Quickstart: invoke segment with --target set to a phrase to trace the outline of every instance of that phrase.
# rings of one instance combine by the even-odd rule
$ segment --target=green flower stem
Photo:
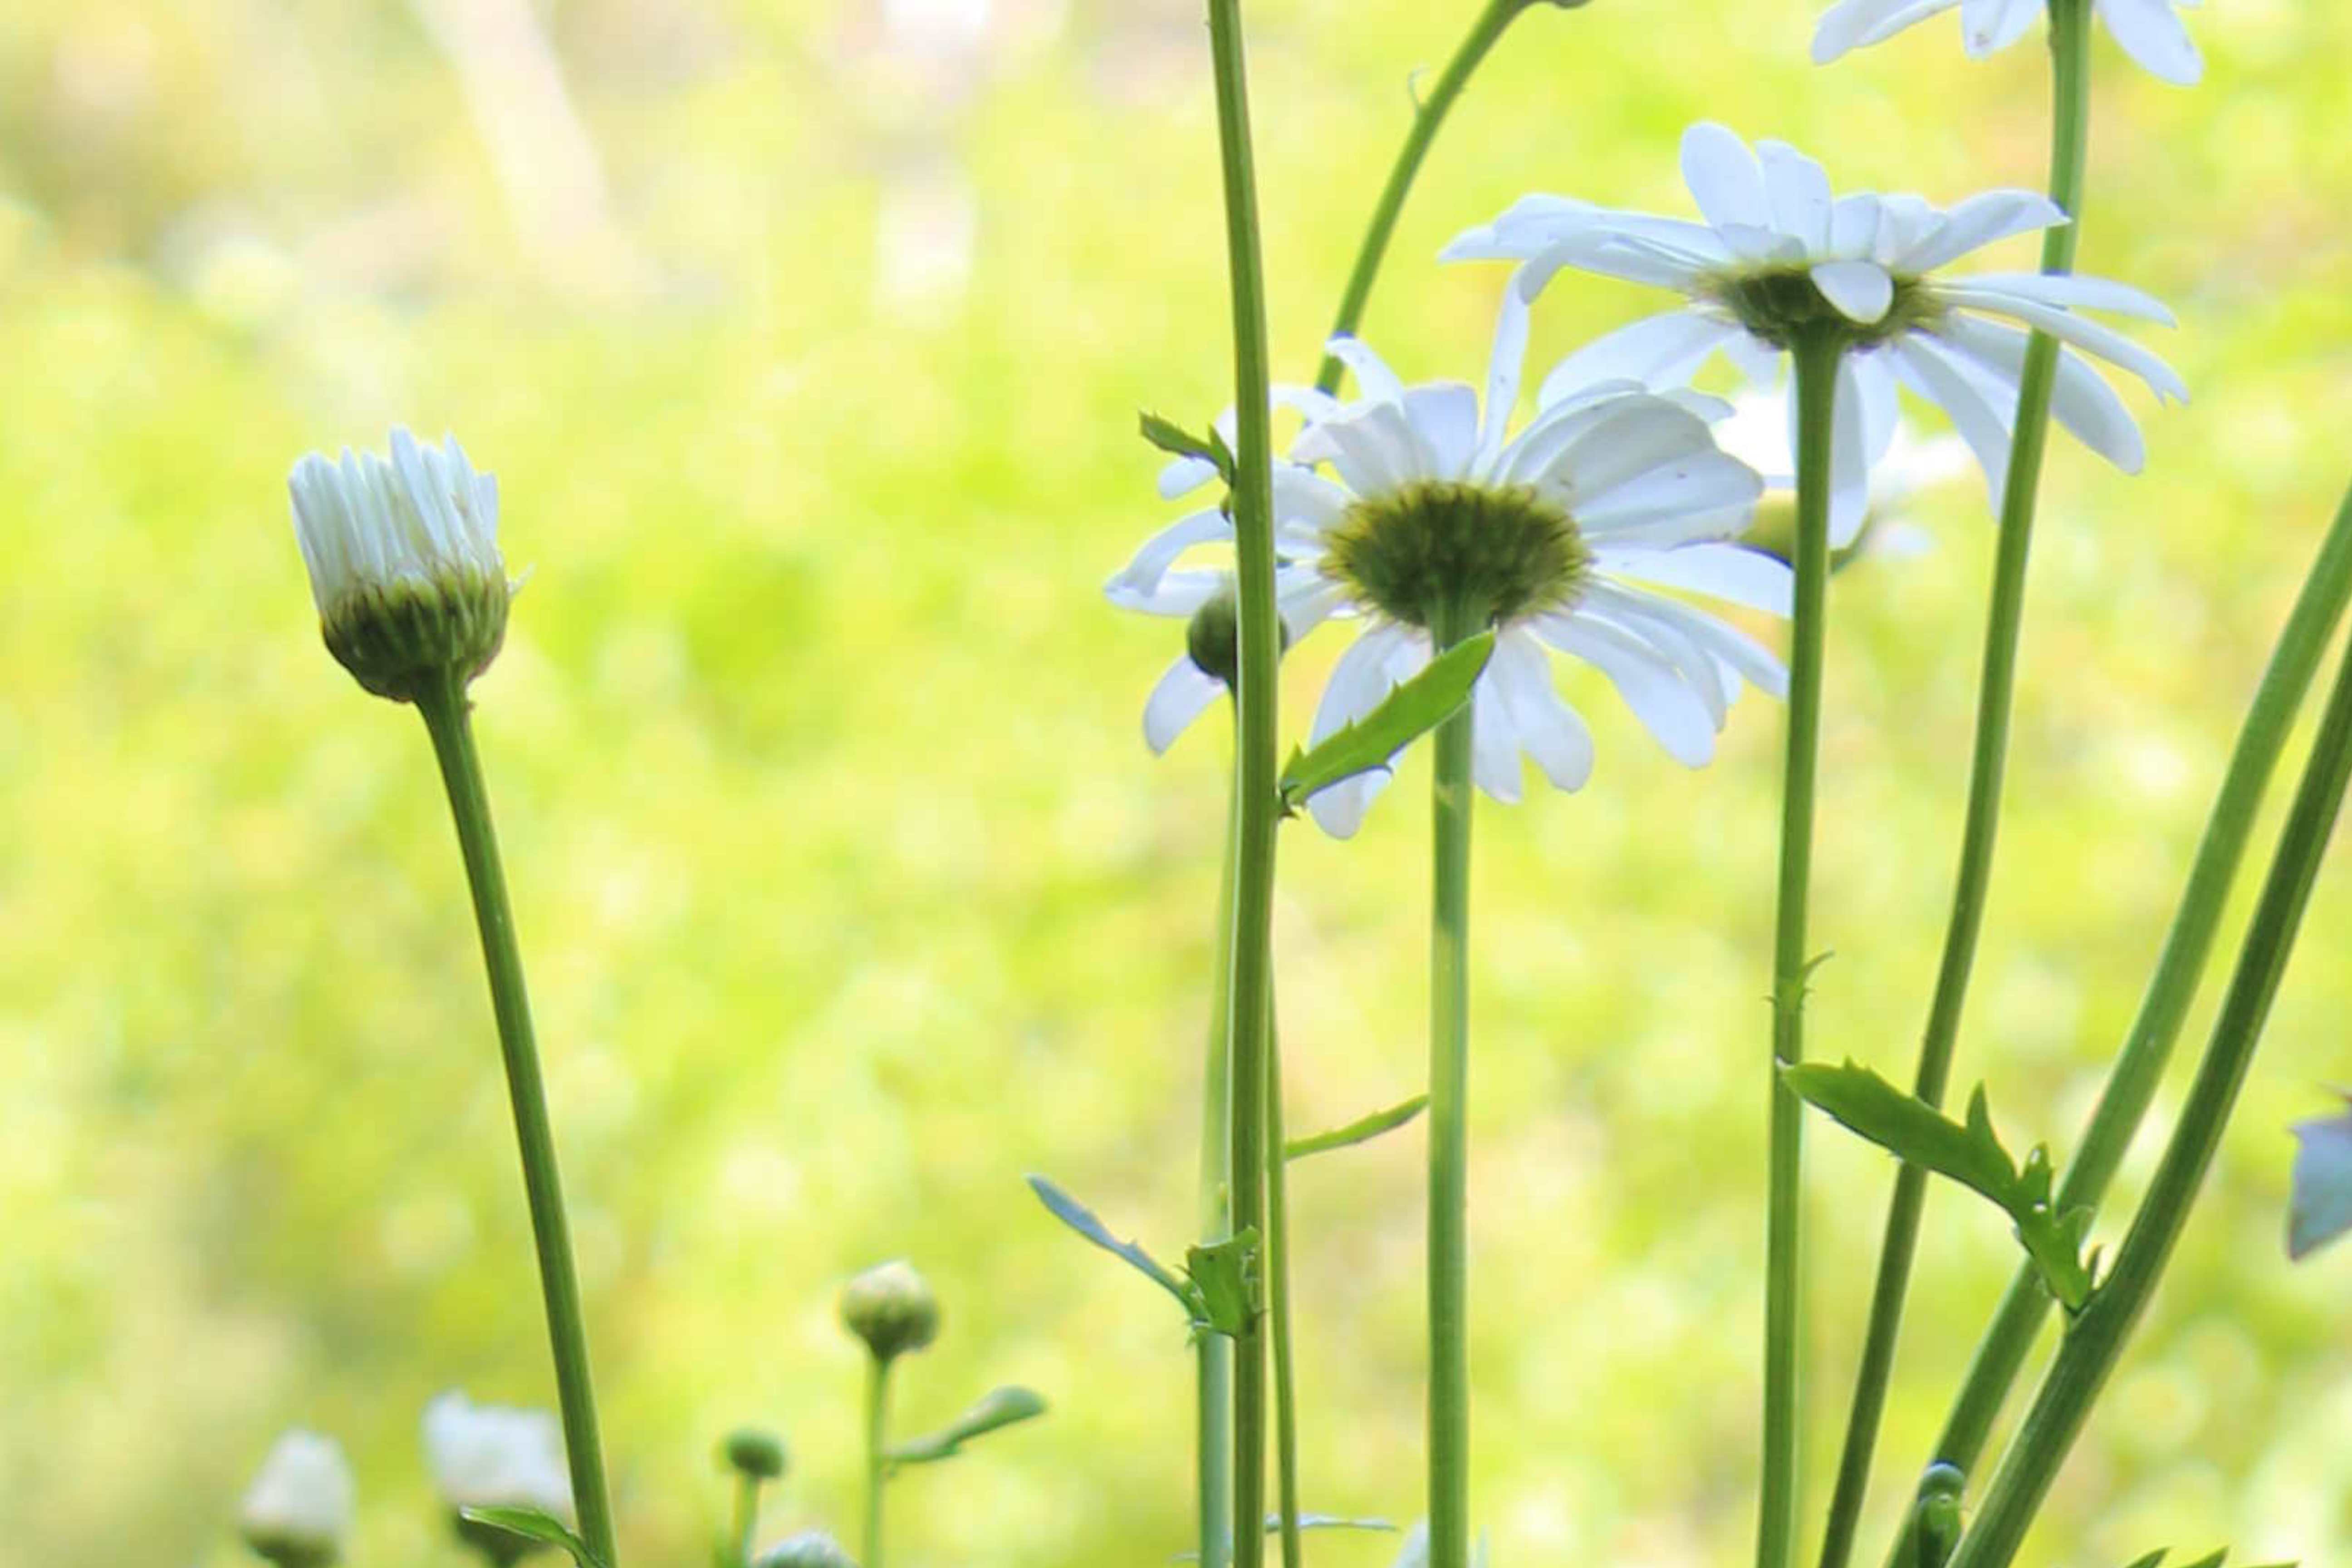
[[[1763,1440],[1757,1560],[1759,1568],[1786,1568],[1790,1560],[1799,1477],[1798,1356],[1801,1331],[1801,1103],[1780,1079],[1779,1067],[1802,1060],[1802,1008],[1811,966],[1807,931],[1825,647],[1826,590],[1829,569],[1828,520],[1837,379],[1844,345],[1837,336],[1823,334],[1800,340],[1792,348],[1798,411],[1795,580],[1775,941],[1768,1205]]]
[[[2202,1062],[2154,1178],[2109,1274],[2073,1324],[2011,1448],[1951,1562],[1950,1568],[2007,1568],[2156,1287],[2210,1167],[2267,1021],[2352,773],[2352,651],[2347,651]]]
[[[892,1363],[878,1357],[869,1357],[865,1405],[866,1477],[864,1537],[860,1568],[883,1568],[883,1531],[885,1494],[887,1478],[887,1442],[888,1378]]]
[[[1961,848],[1943,953],[1916,1071],[1914,1092],[1930,1106],[1943,1103],[1983,921],[2000,812],[2027,573],[2059,344],[2038,332],[2030,343],[2021,381],[2011,464],[2006,478],[1983,654],[1975,736]],[[1907,1162],[1897,1168],[1846,1435],[1820,1558],[1822,1568],[1846,1568],[1861,1516],[1914,1260],[1927,1182],[1927,1171]],[[2055,89],[2050,184],[2051,199],[2076,220],[2045,230],[2041,265],[2043,273],[2071,273],[2078,241],[2088,126],[2087,0],[2054,0],[2050,8]]]
[[[1303,1553],[1297,1479],[1297,1419],[1290,1288],[1286,1138],[1278,1026],[1270,1017],[1267,1031],[1266,1144],[1269,1151],[1267,1172],[1267,1215],[1263,1258],[1274,1381],[1275,1447],[1281,1552],[1284,1568],[1301,1568]]]
[[[1427,1277],[1430,1363],[1428,1391],[1429,1568],[1468,1568],[1470,1532],[1468,1496],[1469,1399],[1466,1292],[1466,1101],[1468,1053],[1467,923],[1475,705],[1466,703],[1435,731],[1433,788],[1433,881],[1431,944]],[[1433,641],[1441,653],[1483,627],[1463,606],[1438,605],[1430,618]]]
[[[1222,1241],[1231,1235],[1231,981],[1233,963],[1235,857],[1240,824],[1240,777],[1237,764],[1229,795],[1218,903],[1211,1019],[1204,1061],[1198,1226],[1202,1243]],[[1196,1487],[1199,1560],[1203,1568],[1225,1568],[1232,1512],[1232,1343],[1223,1334],[1204,1333],[1196,1336]]]
[[[2252,700],[2194,860],[2189,878],[2144,999],[2075,1155],[2065,1169],[2056,1203],[2059,1209],[2098,1205],[2157,1089],[2205,967],[2267,785],[2336,626],[2352,602],[2352,494],[2347,495],[2292,610]],[[1979,1458],[1995,1418],[2048,1313],[2051,1300],[2030,1265],[2020,1268],[1979,1348],[1935,1454],[1966,1471]],[[1907,1568],[1908,1531],[1891,1562]]]
[[[490,986],[517,1132],[551,1347],[571,1479],[581,1534],[604,1568],[617,1565],[614,1523],[605,1481],[581,1299],[524,979],[497,841],[462,681],[453,677],[446,686],[416,700],[439,762],[470,886]]]
[[[1271,991],[1271,921],[1277,810],[1276,675],[1280,650],[1272,529],[1269,384],[1263,278],[1239,0],[1207,0],[1226,212],[1235,367],[1236,471],[1231,500],[1235,541],[1239,665],[1233,952],[1230,980],[1233,1214],[1236,1227],[1264,1226],[1266,1185],[1265,1108]],[[1252,1314],[1234,1346],[1234,1562],[1237,1568],[1259,1568],[1264,1562],[1265,1360],[1262,1325]]]
[[[735,1500],[733,1539],[736,1548],[736,1562],[740,1564],[748,1564],[754,1552],[759,1480],[751,1475],[738,1472]]]
[[[1419,106],[1362,237],[1330,335],[1349,335],[1358,329],[1403,206],[1422,164],[1445,119],[1474,74],[1515,18],[1535,0],[1489,0]],[[1325,393],[1336,391],[1345,373],[1340,362],[1326,355],[1316,384]]]

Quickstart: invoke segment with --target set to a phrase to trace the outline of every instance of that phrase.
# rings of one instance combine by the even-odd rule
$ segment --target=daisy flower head
[[[325,1568],[340,1560],[353,1515],[353,1480],[341,1449],[331,1438],[297,1429],[284,1434],[269,1451],[240,1509],[240,1532],[251,1552],[280,1568]]]
[[[1959,8],[1964,45],[1971,58],[1981,58],[2016,41],[2046,7],[2046,0],[1840,0],[1820,20],[1811,47],[1814,63],[1828,64],[1853,49],[1881,42],[1929,16]],[[2194,85],[2201,79],[2202,58],[2175,8],[2177,5],[2195,5],[2199,0],[2093,0],[2105,26],[2135,62],[2161,79],[2179,86]]]
[[[1679,290],[1684,306],[1632,322],[1571,355],[1544,385],[1543,403],[1596,376],[1628,376],[1651,385],[1678,384],[1720,349],[1757,381],[1769,382],[1797,340],[1828,332],[1841,342],[1832,452],[1832,529],[1851,531],[1867,506],[1869,468],[1885,455],[1895,431],[1897,385],[1940,407],[1978,459],[1996,500],[2004,484],[2030,328],[2062,341],[2051,407],[2059,422],[2126,473],[2145,464],[2143,437],[2120,398],[2082,354],[2093,354],[2143,379],[2160,397],[2186,402],[2187,387],[2150,352],[2081,312],[2091,308],[2173,325],[2167,307],[2140,290],[2105,279],[1993,271],[1946,281],[1937,270],[1988,243],[2070,221],[2046,196],[2016,189],[1979,193],[1945,211],[1916,195],[1860,193],[1833,197],[1822,166],[1784,143],[1765,140],[1752,150],[1727,128],[1703,121],[1684,133],[1680,167],[1702,216],[1701,222],[1600,207],[1561,196],[1532,195],[1447,247],[1446,259],[1520,259],[1519,288],[1531,297],[1564,267]]]
[[[1522,758],[1531,758],[1556,788],[1580,788],[1593,765],[1591,732],[1555,689],[1548,651],[1559,651],[1600,669],[1667,752],[1691,767],[1709,762],[1729,703],[1744,682],[1782,694],[1786,674],[1773,655],[1741,631],[1661,589],[1695,592],[1786,616],[1790,578],[1781,562],[1727,542],[1747,526],[1763,483],[1752,469],[1717,448],[1708,423],[1723,405],[1688,394],[1659,395],[1624,379],[1567,389],[1515,436],[1507,435],[1527,344],[1527,299],[1517,288],[1505,291],[1482,415],[1478,393],[1461,383],[1406,386],[1365,343],[1343,337],[1330,346],[1354,374],[1361,397],[1309,418],[1290,456],[1331,473],[1295,473],[1278,514],[1280,546],[1303,571],[1298,595],[1318,594],[1365,628],[1335,665],[1312,724],[1316,742],[1361,717],[1431,660],[1437,642],[1491,626],[1496,641],[1473,691],[1473,776],[1486,794],[1507,804],[1520,798]],[[1318,824],[1336,837],[1352,835],[1389,773],[1378,770],[1328,787],[1307,803]]]

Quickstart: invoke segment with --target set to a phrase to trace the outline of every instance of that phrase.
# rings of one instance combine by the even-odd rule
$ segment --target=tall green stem
[[[1951,1563],[1950,1568],[2007,1568],[2149,1299],[2203,1183],[2267,1021],[2352,772],[2352,653],[2347,651],[2203,1060],[2154,1179],[2108,1275],[2072,1326],[2013,1445]]]
[[[1276,666],[1280,652],[1272,528],[1269,384],[1262,266],[1239,0],[1207,0],[1225,203],[1235,365],[1236,470],[1231,502],[1235,538],[1239,668],[1236,779],[1239,805],[1234,850],[1234,942],[1230,992],[1232,1102],[1233,1221],[1237,1228],[1263,1227],[1265,1215],[1267,1046],[1271,993],[1271,913],[1276,824]],[[1237,1568],[1259,1568],[1264,1560],[1265,1362],[1261,1322],[1253,1313],[1234,1340],[1234,1561]]]
[[[1433,794],[1433,885],[1431,941],[1427,1278],[1430,1363],[1428,1391],[1429,1568],[1468,1568],[1470,1532],[1468,1493],[1469,1399],[1466,1290],[1466,1106],[1468,1052],[1468,895],[1475,705],[1466,703],[1435,731]],[[1440,653],[1482,628],[1463,605],[1433,605],[1430,630]]]
[[[1811,966],[1807,935],[1816,779],[1825,657],[1826,590],[1829,569],[1828,523],[1836,391],[1843,344],[1835,335],[1815,335],[1800,340],[1792,350],[1799,415],[1794,598],[1776,919],[1769,1166],[1762,1462],[1757,1559],[1759,1568],[1785,1568],[1790,1560],[1799,1479],[1799,1358],[1801,1306],[1801,1104],[1780,1078],[1780,1066],[1802,1060],[1802,1007]]]
[[[736,1553],[735,1562],[740,1565],[749,1565],[754,1551],[760,1480],[749,1473],[738,1473],[732,1536]]]
[[[1403,206],[1422,164],[1441,127],[1473,75],[1514,19],[1533,0],[1488,0],[1416,111],[1362,238],[1332,329],[1332,337],[1354,333],[1360,321]],[[1326,393],[1336,391],[1345,372],[1340,362],[1326,355],[1316,384]]]
[[[885,1495],[887,1479],[887,1388],[891,1362],[879,1357],[869,1357],[865,1405],[866,1477],[864,1532],[861,1568],[883,1568],[883,1529]]]
[[[1241,783],[1237,762],[1230,789],[1217,909],[1212,1010],[1204,1063],[1198,1222],[1201,1240],[1208,1245],[1231,1236],[1231,986]],[[1204,1333],[1196,1337],[1196,1487],[1199,1560],[1204,1568],[1225,1568],[1232,1520],[1232,1343],[1223,1334]]]
[[[583,1311],[553,1142],[522,970],[487,791],[470,723],[470,707],[461,682],[453,679],[445,688],[420,697],[417,705],[429,731],[446,786],[472,894],[507,1076],[539,1266],[574,1501],[583,1537],[605,1568],[617,1564],[614,1531],[605,1481]]]
[[[1297,1478],[1297,1421],[1289,1265],[1289,1222],[1286,1149],[1286,1138],[1278,1023],[1270,1019],[1267,1033],[1266,1142],[1268,1151],[1266,1224],[1264,1265],[1274,1380],[1275,1447],[1281,1552],[1284,1568],[1301,1568],[1303,1552]]]
[[[2056,1202],[2060,1209],[2097,1206],[2153,1099],[2203,973],[2265,790],[2335,628],[2352,601],[2352,493],[2347,494],[2294,606],[2253,698],[2194,859],[2186,887],[2143,1000],[2075,1155],[2067,1165]],[[2029,1265],[2013,1280],[1981,1342],[1936,1449],[1936,1456],[1966,1470],[1975,1467],[1995,1418],[2049,1310],[2050,1298]],[[1892,1562],[1907,1568],[1908,1532]]]
[[[1985,912],[2000,817],[2030,552],[2059,344],[2037,332],[2027,350],[2000,516],[1962,841],[1945,943],[1915,1076],[1915,1094],[1931,1106],[1942,1104]],[[1914,1259],[1927,1181],[1924,1168],[1906,1163],[1897,1169],[1848,1426],[1820,1558],[1822,1568],[1846,1568],[1860,1520]],[[2087,0],[2054,0],[2050,8],[2054,105],[2050,174],[2051,198],[2074,220],[2045,230],[2041,264],[2044,273],[2070,273],[2078,244],[2088,126]]]

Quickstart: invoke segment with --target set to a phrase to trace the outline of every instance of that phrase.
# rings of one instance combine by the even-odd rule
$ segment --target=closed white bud
[[[438,1396],[425,1409],[422,1426],[427,1466],[443,1501],[451,1511],[490,1507],[533,1508],[566,1521],[573,1519],[573,1500],[561,1427],[550,1412],[471,1404],[462,1393],[452,1390]],[[517,1535],[460,1521],[458,1533],[496,1563],[510,1563],[536,1547]]]
[[[239,1529],[246,1544],[258,1556],[280,1568],[325,1568],[340,1560],[353,1512],[353,1480],[341,1448],[331,1438],[298,1428],[283,1434],[270,1449],[241,1505]]]
[[[858,1568],[855,1561],[831,1535],[820,1530],[801,1531],[768,1548],[753,1558],[752,1568]]]

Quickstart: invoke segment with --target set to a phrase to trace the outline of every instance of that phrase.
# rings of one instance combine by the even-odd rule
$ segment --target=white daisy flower
[[[1948,282],[1930,274],[1990,242],[2069,221],[2059,207],[2037,193],[2001,189],[1971,196],[1947,212],[1915,195],[1857,194],[1833,199],[1822,167],[1783,142],[1761,142],[1753,152],[1727,128],[1703,121],[1685,132],[1680,163],[1704,222],[1609,209],[1559,196],[1532,195],[1447,247],[1445,258],[1521,259],[1520,288],[1531,296],[1564,266],[1682,290],[1687,305],[1622,327],[1571,356],[1545,383],[1544,404],[1598,376],[1628,376],[1652,385],[1679,384],[1720,348],[1759,381],[1769,381],[1797,335],[1832,329],[1843,333],[1832,449],[1832,528],[1851,531],[1866,508],[1868,469],[1885,453],[1895,429],[1897,384],[1942,408],[1978,458],[1996,501],[2005,479],[2030,327],[2063,341],[2051,405],[2056,420],[2126,473],[2144,466],[2145,442],[2121,399],[2074,348],[2137,374],[2161,397],[2187,401],[2186,385],[2158,356],[2078,310],[2086,307],[2173,324],[2162,303],[2123,283],[2086,277],[1993,271]]]
[[[313,452],[296,464],[289,479],[295,526],[327,647],[367,690],[411,701],[425,685],[457,674],[468,681],[491,661],[502,642],[511,594],[497,542],[498,489],[494,477],[476,473],[453,437],[441,448],[421,447],[404,428],[391,431],[391,458],[343,449],[339,463]]]
[[[1882,532],[1900,531],[1908,536],[1917,526],[1906,512],[1906,504],[1920,492],[1959,478],[1972,464],[1966,444],[1948,433],[1924,437],[1910,419],[1899,417],[1886,452],[1869,472],[1866,513],[1853,517],[1844,530],[1832,530],[1828,540],[1832,550],[1843,551],[1855,545],[1866,522],[1872,526],[1873,552],[1878,549]],[[1785,384],[1769,389],[1746,388],[1731,397],[1732,413],[1713,426],[1718,446],[1758,470],[1766,484],[1765,506],[1775,506],[1783,512],[1792,507],[1795,486],[1790,389]]]
[[[299,1429],[287,1432],[275,1442],[241,1505],[239,1526],[243,1540],[257,1555],[282,1568],[322,1568],[338,1561],[352,1521],[354,1488],[352,1474],[339,1446],[330,1437]]]
[[[1970,58],[1981,58],[2016,41],[2046,9],[2045,0],[1841,0],[1822,16],[1811,47],[1815,63],[1827,64],[1853,49],[1878,43],[1926,18],[1958,7],[1965,47]],[[2109,33],[2137,64],[2165,81],[2184,86],[2196,84],[2201,77],[2203,60],[2174,5],[2197,4],[2199,0],[2093,0]]]
[[[1523,755],[1562,791],[1580,788],[1593,765],[1591,736],[1555,689],[1547,648],[1569,654],[1601,670],[1666,752],[1690,767],[1709,762],[1728,706],[1744,680],[1780,696],[1786,675],[1776,657],[1745,634],[1657,588],[1694,591],[1786,616],[1790,576],[1781,562],[1727,542],[1747,526],[1762,483],[1751,469],[1716,447],[1706,417],[1724,411],[1715,400],[1656,395],[1625,380],[1566,390],[1515,437],[1507,437],[1528,339],[1525,295],[1507,289],[1490,365],[1485,407],[1473,387],[1443,382],[1408,387],[1362,342],[1342,338],[1330,348],[1353,372],[1363,397],[1309,421],[1291,456],[1329,467],[1334,476],[1296,475],[1277,516],[1280,549],[1319,580],[1316,593],[1368,625],[1334,668],[1312,725],[1317,742],[1365,714],[1433,658],[1432,622],[1442,616],[1497,630],[1494,651],[1473,692],[1474,778],[1487,795],[1503,803],[1519,799]],[[1351,836],[1389,775],[1376,771],[1327,788],[1307,802],[1318,824],[1336,837]]]
[[[422,1424],[427,1465],[442,1500],[452,1510],[488,1507],[529,1507],[568,1520],[573,1513],[572,1493],[562,1436],[556,1417],[547,1411],[473,1405],[461,1392],[450,1391],[436,1397],[426,1408]]]

